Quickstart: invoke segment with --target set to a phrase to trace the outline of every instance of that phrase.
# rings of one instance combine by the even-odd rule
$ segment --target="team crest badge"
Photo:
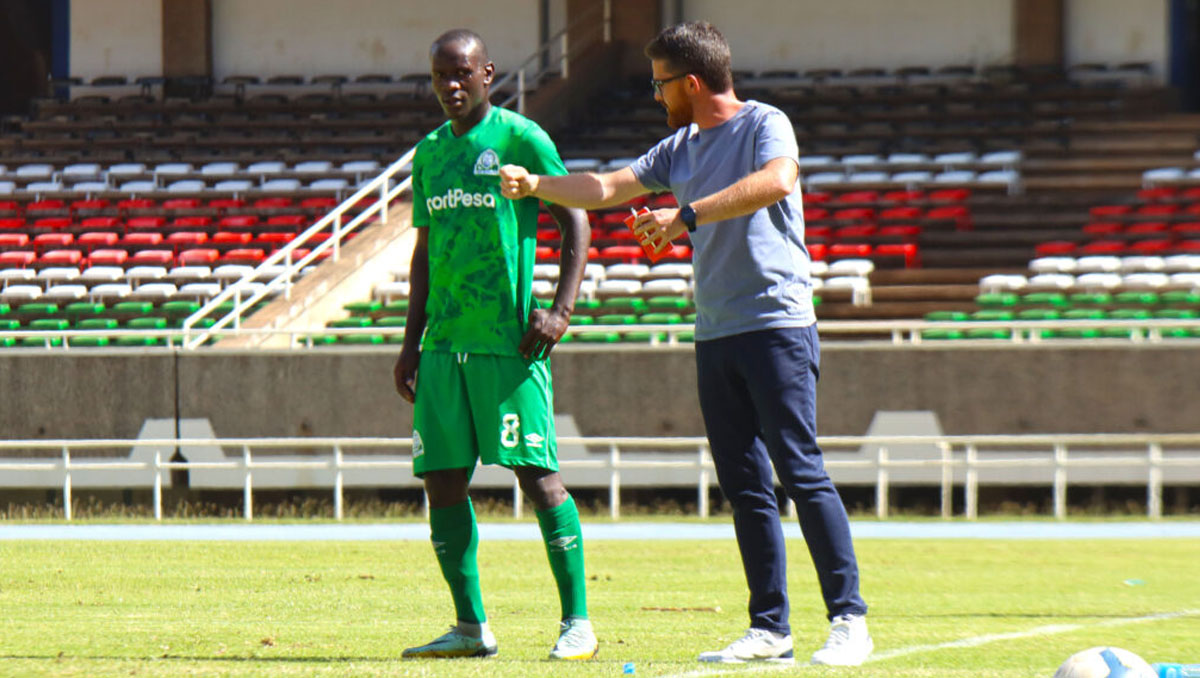
[[[498,176],[500,164],[498,154],[493,150],[489,148],[484,150],[477,158],[474,168],[474,175],[481,175]]]

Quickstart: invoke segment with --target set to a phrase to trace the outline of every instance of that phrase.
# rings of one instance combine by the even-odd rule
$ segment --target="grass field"
[[[1001,541],[863,539],[857,544],[877,655],[860,669],[700,666],[694,656],[739,637],[746,624],[745,589],[733,541],[593,541],[588,544],[591,613],[602,645],[596,661],[567,665],[544,661],[556,635],[557,602],[540,543],[483,541],[479,547],[485,599],[500,646],[500,657],[488,660],[399,661],[400,650],[440,634],[451,621],[450,602],[427,542],[0,542],[0,676],[486,676],[493,678],[556,676],[621,676],[625,663],[633,662],[637,676],[692,676],[803,672],[812,676],[1049,678],[1060,661],[1079,649],[1101,644],[1125,647],[1152,661],[1200,661],[1200,540]],[[824,639],[826,624],[803,542],[791,541],[792,620],[798,655],[803,661]]]

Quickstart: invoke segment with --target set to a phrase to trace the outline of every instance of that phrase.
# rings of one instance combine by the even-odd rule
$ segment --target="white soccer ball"
[[[1068,658],[1054,674],[1054,678],[1157,678],[1157,673],[1147,662],[1132,652],[1120,648],[1100,646],[1081,651]]]

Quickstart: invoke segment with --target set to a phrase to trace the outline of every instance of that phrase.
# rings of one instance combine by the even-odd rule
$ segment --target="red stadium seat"
[[[1155,239],[1138,240],[1129,245],[1129,250],[1134,253],[1140,255],[1160,255],[1173,250],[1174,244],[1172,240],[1159,238]]]
[[[110,248],[116,245],[120,237],[116,233],[107,231],[91,231],[82,233],[75,240],[77,245],[84,247],[85,251],[90,252],[97,249]]]
[[[1200,253],[1200,239],[1190,239],[1188,240],[1183,240],[1176,243],[1176,250],[1182,253]]]
[[[960,203],[966,201],[970,196],[970,190],[963,188],[952,188],[948,189],[941,189],[928,192],[927,198],[930,202],[941,203]]]
[[[1134,213],[1141,216],[1169,216],[1174,214],[1179,211],[1179,205],[1170,203],[1164,203],[1162,204],[1150,204],[1139,206]]]
[[[256,200],[253,204],[254,210],[265,210],[286,209],[292,207],[293,201],[290,197],[280,196],[274,197],[266,197]]]
[[[1087,255],[1106,255],[1110,254],[1115,255],[1123,254],[1126,249],[1126,243],[1118,240],[1097,240],[1085,243],[1080,248],[1080,253]]]
[[[1121,216],[1128,214],[1132,211],[1131,205],[1101,205],[1090,208],[1089,213],[1093,218],[1102,219]]]
[[[547,246],[537,246],[535,252],[535,259],[540,262],[545,261],[556,261],[558,258],[558,253],[555,248]]]
[[[164,242],[172,247],[176,253],[202,245],[208,240],[208,234],[204,232],[192,231],[177,231],[170,234],[165,238]]]
[[[83,212],[89,213],[103,211],[109,207],[109,201],[104,199],[93,199],[91,200],[81,200],[73,201],[70,206],[70,210],[74,215]]]
[[[1200,222],[1194,221],[1190,222],[1183,222],[1172,225],[1170,229],[1173,234],[1183,239],[1200,238]]]
[[[1139,190],[1136,195],[1138,200],[1144,202],[1159,202],[1171,200],[1175,198],[1178,191],[1172,187],[1159,187]]]
[[[101,231],[118,232],[123,231],[123,227],[119,219],[113,217],[98,216],[83,218],[79,223],[79,229],[86,231]]]
[[[907,203],[920,202],[927,199],[925,193],[919,190],[902,190],[900,191],[890,191],[885,193],[880,197],[880,201],[886,203]]]
[[[872,251],[872,245],[864,243],[836,243],[829,246],[827,254],[828,258],[832,260],[851,258],[870,258]]]
[[[338,202],[335,198],[329,197],[311,197],[303,199],[300,203],[300,207],[307,211],[318,211],[322,212],[327,211],[337,206]]]
[[[1133,238],[1160,235],[1169,232],[1169,225],[1165,222],[1156,222],[1141,222],[1130,225],[1125,231],[1127,236]]]
[[[806,242],[811,241],[826,240],[832,237],[832,227],[823,225],[818,225],[810,226],[806,224],[805,229],[805,238]]]
[[[875,191],[853,191],[840,194],[835,198],[836,202],[844,204],[872,204],[878,202],[879,194]]]
[[[119,242],[120,246],[133,250],[152,248],[162,243],[164,237],[162,233],[156,232],[130,232],[123,236]]]
[[[165,218],[160,216],[140,216],[136,217],[131,217],[126,220],[126,231],[158,231],[162,229],[166,222]]]
[[[28,216],[31,213],[66,213],[68,210],[63,200],[51,199],[31,202],[25,206],[25,212]]]
[[[20,213],[20,206],[18,202],[9,200],[2,200],[0,203],[0,214],[10,214],[15,215]]]
[[[28,250],[12,250],[14,251],[0,252],[0,268],[27,268],[38,258],[35,252]]]
[[[224,253],[221,258],[221,263],[259,264],[266,256],[262,249],[254,248],[239,248],[237,249],[232,249]]]
[[[177,259],[178,263],[182,265],[208,265],[216,262],[220,257],[220,253],[218,250],[209,248],[195,248],[186,250],[180,253]]]
[[[881,210],[878,215],[878,220],[883,221],[899,221],[910,222],[919,218],[922,214],[922,209],[914,206],[901,206],[888,208]]]
[[[209,242],[215,245],[242,245],[250,242],[253,238],[253,234],[246,232],[235,232],[219,231],[213,235]]]
[[[0,250],[5,250],[21,248],[27,245],[29,241],[29,236],[24,233],[14,233],[0,232]]]
[[[830,212],[828,209],[817,207],[805,207],[803,211],[803,215],[806,222],[811,221],[821,220],[829,218]]]
[[[930,208],[921,218],[921,223],[933,225],[950,223],[958,230],[970,230],[971,222],[969,209],[964,205],[943,205]]]
[[[145,211],[157,209],[158,205],[155,200],[146,198],[131,198],[122,200],[117,203],[117,207],[119,214],[125,215],[131,212]]]
[[[874,220],[875,216],[875,210],[870,208],[851,208],[839,209],[832,212],[831,219],[838,221],[849,221],[853,222],[870,221]]]
[[[1063,241],[1050,241],[1039,243],[1035,246],[1035,255],[1039,257],[1066,255],[1074,254],[1078,248],[1078,244],[1071,241]]]
[[[109,266],[124,266],[129,257],[128,251],[120,249],[98,249],[91,252],[88,258],[89,265],[94,266],[102,265]]]
[[[232,198],[218,198],[208,201],[207,207],[223,212],[236,209],[241,209],[245,207],[245,201],[240,199]]]
[[[266,223],[267,227],[276,228],[283,227],[289,229],[298,230],[312,223],[309,218],[303,215],[297,214],[282,214],[269,217]]]
[[[920,226],[909,224],[894,224],[880,227],[875,234],[875,240],[879,241],[902,242],[915,242],[920,235],[922,230]]]
[[[286,244],[295,238],[296,234],[289,232],[264,232],[259,234],[253,239],[257,243],[261,243],[276,248]]]
[[[877,227],[873,224],[859,224],[838,228],[834,232],[833,236],[835,240],[844,241],[862,241],[868,239],[876,233]]]
[[[60,249],[48,251],[41,255],[35,263],[35,265],[42,266],[74,266],[78,267],[83,261],[83,253],[77,250]]]
[[[39,253],[59,249],[64,249],[70,246],[74,241],[74,235],[69,233],[43,233],[33,237],[33,244],[35,251]]]
[[[822,243],[813,243],[811,244],[806,244],[806,247],[812,260],[815,261],[823,261],[826,259],[828,246]]]
[[[216,225],[218,229],[224,231],[249,230],[253,229],[259,224],[259,217],[256,215],[232,215],[220,218]]]
[[[147,249],[134,252],[127,261],[127,265],[156,265],[169,267],[174,264],[175,259],[173,251],[160,249]]]
[[[200,200],[196,198],[171,198],[163,201],[162,208],[167,211],[177,211],[192,210],[200,208],[201,204]]]
[[[1124,229],[1124,225],[1118,222],[1104,221],[1099,221],[1086,224],[1082,227],[1082,232],[1093,238],[1100,238],[1109,237],[1121,233]]]
[[[22,218],[8,217],[10,218],[0,218],[0,231],[7,231],[22,230],[26,228],[26,221]]]
[[[68,217],[49,217],[36,219],[33,223],[33,228],[38,229],[61,230],[69,228],[72,224],[72,220]]]
[[[905,268],[919,267],[920,263],[918,245],[914,243],[889,243],[876,245],[873,259],[878,263],[885,263],[891,259],[898,259]]]
[[[603,260],[618,261],[624,263],[644,263],[646,259],[645,253],[639,245],[614,245],[600,248],[599,253],[599,257]]]

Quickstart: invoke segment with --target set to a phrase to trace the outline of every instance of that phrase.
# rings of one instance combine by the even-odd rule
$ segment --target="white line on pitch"
[[[1028,630],[998,634],[988,634],[941,643],[916,645],[873,653],[866,662],[871,663],[914,654],[925,653],[948,649],[975,647],[1000,641],[1055,635],[1091,627],[1109,627],[1194,616],[1200,616],[1200,610],[1183,610],[1138,617],[1129,617],[1105,620],[1089,624],[1063,624],[1040,626]],[[737,674],[741,675],[782,670],[799,670],[813,665],[799,664],[794,666],[782,665],[744,664],[713,670],[699,670],[663,676],[658,678],[697,678]]]

